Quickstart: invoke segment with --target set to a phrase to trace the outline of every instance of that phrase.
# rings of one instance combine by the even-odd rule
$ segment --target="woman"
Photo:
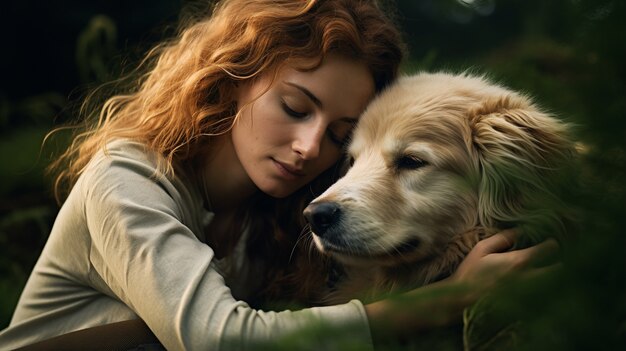
[[[332,326],[355,325],[355,337],[370,345],[370,329],[376,338],[386,330],[391,336],[457,322],[463,309],[493,284],[494,278],[477,279],[496,262],[501,271],[514,270],[549,248],[545,245],[521,251],[491,255],[510,246],[511,234],[499,234],[475,249],[453,277],[436,285],[406,294],[416,303],[399,309],[390,301],[381,301],[365,306],[356,299],[344,305],[309,308],[298,311],[265,312],[249,306],[284,298],[310,304],[314,300],[316,284],[322,279],[315,266],[306,267],[309,258],[289,257],[303,227],[301,210],[308,201],[336,179],[343,146],[349,139],[350,131],[370,99],[396,77],[403,50],[399,33],[373,1],[355,0],[313,1],[226,0],[218,4],[211,15],[200,19],[182,31],[177,38],[158,47],[148,56],[150,70],[124,93],[111,98],[101,107],[99,121],[78,136],[56,167],[61,170],[55,186],[59,193],[70,189],[43,252],[23,292],[9,327],[0,334],[0,346],[10,349],[83,328],[141,318],[167,349],[244,349],[318,323]],[[420,299],[421,291],[450,287],[465,287],[429,300]],[[442,316],[422,312],[443,309]]]

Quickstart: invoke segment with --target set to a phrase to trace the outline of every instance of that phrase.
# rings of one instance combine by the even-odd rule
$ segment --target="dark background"
[[[623,0],[501,0],[443,0],[403,1],[397,0],[397,20],[402,27],[411,52],[404,71],[433,70],[471,71],[484,73],[511,87],[531,94],[545,108],[566,120],[577,124],[577,138],[588,147],[580,171],[582,185],[571,190],[571,199],[580,210],[577,229],[582,236],[580,243],[565,259],[567,270],[559,282],[543,287],[541,300],[522,294],[510,313],[532,312],[536,330],[545,330],[526,341],[529,348],[564,349],[611,349],[626,345],[626,260],[624,179],[626,127],[626,77],[624,68],[626,45],[626,12]],[[42,146],[43,136],[54,127],[76,120],[76,108],[87,91],[129,69],[158,40],[173,34],[181,8],[190,2],[181,0],[85,1],[64,1],[62,5],[49,1],[21,0],[3,4],[0,10],[0,223],[0,330],[7,325],[20,293],[46,239],[58,208],[51,196],[51,180],[42,172],[55,151],[64,147],[63,140]]]

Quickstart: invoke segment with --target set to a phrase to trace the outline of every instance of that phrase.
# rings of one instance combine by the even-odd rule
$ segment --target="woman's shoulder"
[[[207,214],[202,205],[202,201],[192,176],[181,166],[173,165],[174,172],[170,174],[166,173],[162,162],[167,162],[164,157],[140,142],[126,139],[117,139],[108,142],[104,148],[96,153],[79,179],[80,186],[85,198],[98,199],[113,196],[124,198],[124,202],[133,201],[137,202],[150,201],[151,206],[166,207],[172,210],[174,215],[197,231],[195,222],[200,219],[204,221]],[[201,227],[203,223],[198,223],[197,227]]]
[[[194,186],[189,176],[179,167],[175,167],[176,171],[170,174],[166,172],[166,159],[140,142],[127,139],[116,139],[110,141],[96,152],[79,178],[79,182],[89,190],[99,189],[105,193],[114,188],[118,190],[122,189],[129,195],[137,192],[141,193],[150,189],[157,191],[163,191],[170,196],[176,198],[180,197],[182,191],[186,196]]]
[[[171,183],[186,182],[188,178],[179,167],[173,167],[177,172],[167,173],[167,159],[141,142],[129,139],[114,139],[109,141],[98,150],[94,154],[82,173],[81,178],[89,178],[93,181],[103,177],[108,178],[113,177],[112,181],[116,178],[118,173],[126,176],[130,173],[141,178],[149,178],[152,182],[161,183]]]
[[[146,164],[146,166],[151,166],[156,169],[158,164],[162,161],[163,157],[158,155],[155,151],[151,150],[148,146],[138,141],[127,139],[113,139],[105,144],[102,148],[95,153],[91,163],[106,162],[134,161],[135,162]]]

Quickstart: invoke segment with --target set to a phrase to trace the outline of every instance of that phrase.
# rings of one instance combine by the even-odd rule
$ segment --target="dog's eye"
[[[415,156],[411,155],[405,155],[400,157],[396,161],[396,165],[397,169],[402,170],[414,170],[425,166],[429,163]]]

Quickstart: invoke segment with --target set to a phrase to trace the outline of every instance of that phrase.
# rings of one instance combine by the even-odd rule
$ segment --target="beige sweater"
[[[76,330],[141,317],[168,350],[185,350],[252,349],[257,342],[277,340],[293,332],[322,323],[327,331],[345,325],[351,325],[352,339],[360,340],[365,348],[372,348],[367,318],[362,304],[357,299],[343,305],[313,308],[296,311],[267,312],[251,309],[243,300],[260,286],[258,267],[246,259],[242,240],[232,257],[231,266],[215,258],[213,250],[205,244],[203,228],[211,221],[212,214],[204,210],[199,194],[183,174],[173,178],[155,177],[156,157],[148,152],[139,144],[126,141],[115,141],[108,145],[108,152],[97,154],[82,174],[59,213],[47,243],[24,289],[9,327],[0,332],[0,350],[12,349]],[[310,338],[311,349],[325,349],[334,336],[325,334]]]

